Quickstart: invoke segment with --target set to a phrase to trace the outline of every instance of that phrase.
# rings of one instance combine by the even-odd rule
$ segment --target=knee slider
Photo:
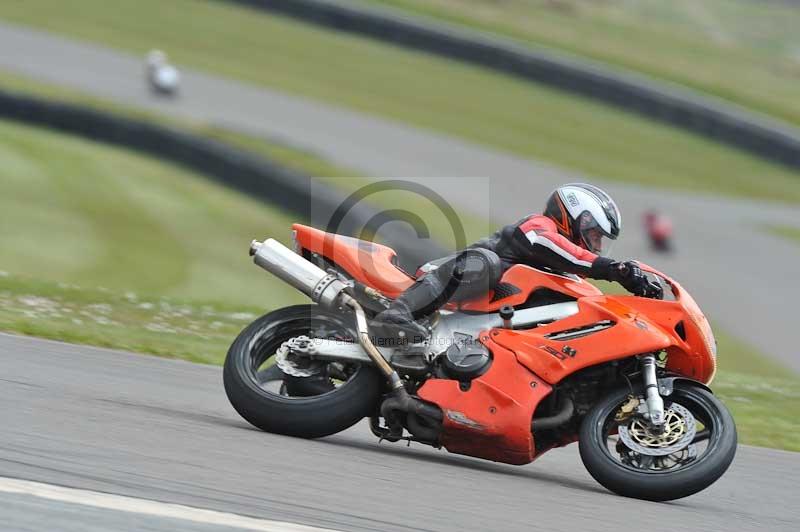
[[[460,278],[459,287],[453,299],[460,301],[480,296],[492,289],[501,279],[503,271],[502,262],[499,256],[493,251],[481,248],[473,248],[462,251],[457,257],[454,276]]]

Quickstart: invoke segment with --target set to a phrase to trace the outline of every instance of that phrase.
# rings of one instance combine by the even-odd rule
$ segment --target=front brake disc
[[[696,434],[696,420],[689,410],[679,404],[673,403],[665,413],[665,424],[661,433],[651,430],[648,423],[638,416],[631,419],[628,425],[618,426],[618,433],[621,440],[629,449],[640,454],[650,456],[665,456],[681,451],[691,444]]]

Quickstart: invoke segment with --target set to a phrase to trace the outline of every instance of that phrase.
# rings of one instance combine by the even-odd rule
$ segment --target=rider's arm
[[[597,279],[609,279],[609,266],[613,263],[611,259],[594,254],[574,243],[559,233],[554,222],[549,218],[542,216],[534,216],[527,219],[517,226],[514,236],[521,248],[525,250],[525,261],[533,266],[545,266],[554,270],[566,272]]]

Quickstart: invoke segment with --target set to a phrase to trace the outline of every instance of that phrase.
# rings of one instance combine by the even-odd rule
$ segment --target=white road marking
[[[248,530],[268,532],[336,532],[328,529],[277,521],[267,520],[180,505],[80,489],[70,488],[24,480],[0,477],[0,492],[28,495],[51,500],[99,508],[195,522],[203,524],[217,525]]]

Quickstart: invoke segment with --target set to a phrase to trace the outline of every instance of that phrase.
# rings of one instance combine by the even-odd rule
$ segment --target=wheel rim
[[[294,377],[284,374],[275,363],[276,355],[281,345],[289,339],[301,336],[331,339],[355,343],[356,335],[355,331],[332,317],[311,315],[267,325],[254,334],[248,346],[248,360],[246,370],[253,382],[262,392],[288,399],[321,396],[334,393],[353,380],[362,368],[361,363],[317,362],[314,377]]]
[[[607,457],[619,466],[634,472],[648,474],[668,474],[696,467],[707,459],[713,452],[721,437],[722,421],[717,411],[705,401],[691,393],[683,393],[676,388],[672,396],[665,398],[665,412],[667,423],[662,433],[655,431],[641,415],[629,411],[630,396],[612,407],[597,428],[602,449]],[[638,397],[638,401],[644,402],[644,397]],[[628,412],[619,416],[627,408]]]

